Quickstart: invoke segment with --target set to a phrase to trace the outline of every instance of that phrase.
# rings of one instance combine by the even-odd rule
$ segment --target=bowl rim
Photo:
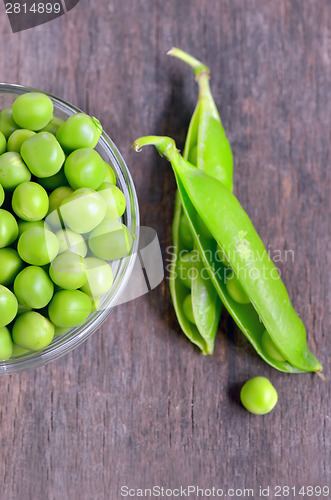
[[[53,341],[46,349],[6,360],[0,361],[0,375],[4,375],[18,373],[47,364],[58,359],[80,345],[98,329],[116,306],[116,302],[127,285],[133,270],[139,246],[140,220],[138,198],[133,180],[127,165],[118,149],[107,133],[103,130],[97,145],[113,160],[111,165],[115,167],[116,176],[121,180],[122,187],[126,198],[127,206],[124,219],[135,237],[129,255],[120,259],[117,274],[120,273],[112,288],[102,301],[100,309],[91,314],[87,320],[80,326],[73,329],[68,333],[58,338],[54,337]],[[20,95],[27,92],[39,92],[49,96],[55,105],[71,115],[78,113],[85,113],[81,109],[62,99],[49,93],[33,87],[10,83],[0,82],[0,96],[6,94],[15,94]],[[127,212],[129,206],[131,212]]]

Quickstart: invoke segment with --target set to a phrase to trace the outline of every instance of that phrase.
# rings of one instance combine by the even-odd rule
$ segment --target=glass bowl
[[[32,352],[0,362],[0,374],[9,374],[21,372],[53,361],[67,353],[82,343],[100,327],[114,308],[129,279],[133,269],[138,248],[139,234],[139,210],[136,192],[130,173],[120,153],[112,141],[104,131],[96,148],[99,153],[113,168],[115,172],[117,185],[124,193],[126,200],[126,210],[123,216],[123,221],[130,229],[133,235],[134,242],[129,255],[117,261],[112,262],[114,281],[112,288],[101,300],[100,308],[88,317],[85,323],[62,336],[55,337],[48,347],[40,351]],[[12,84],[0,83],[0,110],[11,106],[16,97],[24,93],[38,90],[33,88]],[[65,120],[72,115],[82,111],[74,106],[54,96],[47,94],[54,103],[54,115]]]

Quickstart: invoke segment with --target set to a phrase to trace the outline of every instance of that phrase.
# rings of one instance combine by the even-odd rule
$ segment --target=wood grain
[[[131,150],[131,143],[140,135],[154,133],[172,135],[181,148],[198,92],[189,69],[164,54],[174,44],[206,61],[212,71],[212,90],[233,148],[235,163],[235,191],[271,251],[292,249],[296,258],[279,266],[293,302],[306,325],[311,348],[321,360],[330,379],[330,223],[331,57],[331,8],[329,0],[297,0],[272,2],[263,0],[144,0],[108,1],[83,0],[65,16],[37,28],[12,35],[1,3],[0,18],[1,80],[34,86],[59,96],[98,117],[123,154],[131,170],[139,196],[142,224],[156,228],[167,264],[175,186],[170,167],[151,148],[138,155]],[[311,375],[290,376],[275,372],[258,358],[225,311],[213,357],[202,357],[179,332],[165,280],[154,292],[116,309],[103,327],[82,346],[51,365],[19,375],[1,378],[0,399],[0,499],[13,500],[119,499],[122,484],[134,488],[161,485],[171,488],[193,484],[203,487],[254,488],[270,485],[304,486],[330,484],[330,385]],[[248,414],[238,403],[239,387],[247,378],[260,374],[270,378],[279,391],[279,403],[272,413],[262,418]]]

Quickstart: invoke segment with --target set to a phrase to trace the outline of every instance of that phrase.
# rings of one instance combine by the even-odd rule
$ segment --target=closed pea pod
[[[162,137],[149,137],[140,139],[135,144],[136,150],[147,144],[154,144],[160,153],[170,161],[174,170],[183,205],[190,221],[195,243],[200,244],[190,214],[195,209],[221,248],[240,282],[241,286],[250,299],[251,304],[239,304],[231,299],[222,280],[217,275],[214,263],[207,259],[203,248],[198,248],[219,295],[238,325],[262,358],[274,367],[282,371],[293,372],[319,371],[323,367],[308,349],[304,325],[294,310],[285,287],[261,240],[255,230],[249,218],[235,197],[222,183],[194,167],[182,158],[171,139]],[[262,341],[264,330],[268,332],[272,341],[286,361],[276,360],[263,350]],[[208,206],[205,205],[208,197]]]

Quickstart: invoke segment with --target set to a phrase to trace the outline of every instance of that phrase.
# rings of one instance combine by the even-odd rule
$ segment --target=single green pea
[[[13,117],[14,121],[22,128],[37,131],[45,127],[49,123],[53,116],[53,103],[49,97],[44,94],[37,92],[28,92],[21,95],[14,101],[12,109]]]
[[[0,207],[2,206],[5,200],[5,193],[3,188],[1,184],[0,185]]]
[[[96,118],[92,118],[84,113],[76,113],[69,118],[65,123],[60,126],[56,134],[57,139],[66,152],[72,151],[83,148],[94,148],[98,142],[102,131],[102,127],[100,123]]]
[[[264,352],[270,356],[272,358],[278,361],[285,361],[285,359],[271,338],[268,332],[265,330],[262,335],[261,341]]]
[[[3,109],[0,113],[0,130],[6,138],[7,140],[9,137],[15,130],[19,128],[19,127],[15,122],[12,115],[12,108],[5,108],[7,109]]]
[[[17,357],[22,356],[30,352],[28,349],[25,349],[21,347],[14,343],[13,344],[12,357]]]
[[[98,258],[105,260],[116,260],[128,255],[132,246],[133,241],[132,234],[125,225],[118,221],[113,221],[106,219],[90,233],[88,241],[89,246],[93,254]]]
[[[105,174],[104,181],[102,182],[107,182],[111,184],[116,184],[116,175],[112,167],[105,161]]]
[[[8,140],[7,149],[9,152],[13,152],[20,153],[20,150],[23,143],[28,139],[35,135],[35,132],[32,131],[27,129],[17,129],[19,130],[15,130],[9,137]]]
[[[226,280],[226,287],[229,294],[232,298],[232,299],[241,304],[249,304],[250,300],[248,296],[244,290],[237,277],[234,274]]]
[[[49,227],[47,224],[44,220],[32,221],[30,221],[18,220],[18,226],[19,236],[29,229],[36,227],[39,227],[43,229],[48,229],[49,231]]]
[[[193,249],[193,236],[187,219],[184,213],[183,213],[180,218],[180,225],[179,230],[180,238],[183,244],[186,249],[191,250]]]
[[[22,157],[32,174],[39,178],[43,178],[52,176],[59,172],[65,160],[65,155],[60,145],[56,139],[55,136],[48,132],[39,132],[27,140],[22,144],[20,152]]]
[[[82,291],[93,297],[101,296],[109,292],[112,286],[113,282],[113,274],[112,269],[108,262],[94,257],[87,257],[84,262],[87,278],[87,283],[83,286],[81,288]]]
[[[54,287],[52,282],[45,270],[37,266],[28,266],[17,275],[14,282],[14,292],[20,304],[35,309],[40,309],[46,306],[50,301],[53,295]]]
[[[18,241],[17,250],[22,260],[32,265],[42,266],[51,262],[57,255],[59,248],[58,238],[49,230],[38,227],[34,227],[23,232]]]
[[[12,199],[12,207],[17,216],[26,221],[37,221],[43,219],[47,214],[49,206],[49,202],[47,193],[43,187],[34,182],[25,182],[20,184],[15,188]]]
[[[42,185],[47,190],[51,191],[55,190],[55,189],[63,186],[64,187],[68,185],[68,182],[65,175],[63,166],[56,174],[55,174],[51,176],[42,178],[38,178],[38,183]]]
[[[80,188],[64,199],[61,204],[59,210],[64,222],[65,226],[77,233],[88,233],[98,226],[105,217],[106,209],[105,203],[102,197],[99,193],[88,188]]]
[[[7,288],[0,284],[0,327],[8,325],[15,317],[17,313],[18,307],[18,303],[16,298],[14,294]]]
[[[89,148],[83,148],[73,151],[67,158],[64,167],[64,171],[67,179],[70,185],[73,189],[88,188],[95,190],[100,186],[104,179],[106,171],[105,162],[96,150]]]
[[[192,296],[191,294],[188,294],[185,298],[183,302],[183,311],[185,315],[185,316],[191,323],[195,324],[195,320],[193,311]]]
[[[104,200],[106,205],[106,218],[110,220],[116,220],[120,218],[124,214],[126,207],[126,200],[124,195],[122,191],[116,186],[112,184],[108,183],[102,183],[102,184],[98,191]]]
[[[0,208],[0,248],[2,248],[11,245],[16,239],[18,235],[18,226],[16,220],[12,214],[8,211]]]
[[[60,254],[68,250],[69,251],[79,255],[82,257],[86,256],[88,250],[87,245],[82,235],[74,232],[68,229],[66,230],[61,230],[56,233],[59,243],[59,254]]]
[[[197,252],[187,252],[179,257],[177,264],[176,271],[178,276],[181,281],[187,288],[191,288],[192,282],[193,277],[194,279],[194,274],[195,270],[191,264],[199,259]]]
[[[69,251],[65,251],[57,256],[50,265],[49,274],[53,282],[62,288],[68,290],[74,290],[83,287],[87,281],[87,277],[85,268],[84,259],[79,255]]]
[[[57,131],[58,131],[59,127],[65,123],[61,118],[57,117],[52,117],[54,118],[41,130],[54,134],[52,135],[56,135]]]
[[[2,248],[0,251],[0,284],[7,286],[13,284],[14,280],[18,273],[22,270],[23,266],[23,262],[20,258],[16,250],[12,248]]]
[[[30,181],[31,177],[31,173],[27,167],[24,163],[19,153],[15,152],[8,152],[3,154],[0,158],[0,175],[1,183],[4,189],[9,191],[13,191],[18,185],[24,182]]]
[[[49,318],[55,326],[62,328],[70,328],[79,326],[86,321],[91,311],[91,301],[87,294],[79,290],[63,290],[55,293],[49,305],[48,310]]]
[[[7,144],[6,138],[2,132],[0,130],[0,155],[1,155],[6,152]]]
[[[37,351],[45,348],[50,344],[54,336],[54,325],[46,318],[39,313],[34,311],[30,311],[25,313],[24,313],[17,318],[13,326],[12,332],[12,336],[14,343],[22,347],[33,351]]]
[[[0,360],[5,360],[9,359],[12,355],[13,351],[13,344],[11,336],[9,329],[5,326],[4,327],[0,327]]]
[[[242,388],[240,394],[240,398],[243,405],[247,410],[254,414],[263,415],[269,413],[275,406],[278,400],[278,395],[276,390],[269,380],[266,378],[261,376],[252,378],[245,383]]]

